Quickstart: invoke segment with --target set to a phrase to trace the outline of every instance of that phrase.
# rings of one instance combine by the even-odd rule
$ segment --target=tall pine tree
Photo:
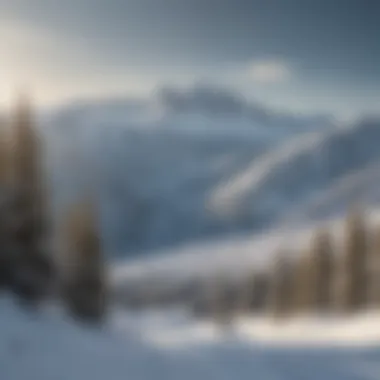
[[[370,299],[369,301],[371,306],[378,308],[380,307],[380,229],[378,225],[373,230],[371,242],[369,260],[369,285]]]
[[[243,312],[260,312],[264,311],[268,301],[268,297],[270,285],[270,277],[267,273],[263,273],[255,272],[250,275],[247,280],[244,288],[242,292],[242,298],[240,306]]]
[[[65,260],[66,269],[62,278],[62,294],[68,309],[74,317],[84,321],[97,323],[102,322],[105,316],[107,299],[105,265],[102,253],[99,232],[98,219],[93,204],[86,202],[73,208],[67,219],[66,228],[67,249]]]
[[[269,298],[269,304],[268,305],[270,314],[276,319],[282,319],[291,315],[294,310],[294,284],[295,286],[294,275],[295,268],[294,264],[287,255],[287,252],[281,252],[277,256],[275,261],[271,278]]]
[[[0,126],[0,289],[5,289],[10,285],[11,277],[10,253],[8,248],[7,229],[7,217],[9,217],[9,212],[7,208],[10,194],[9,187],[9,178],[10,162],[9,151],[10,146],[7,134],[7,126],[4,120],[3,120]]]
[[[368,269],[369,243],[367,227],[363,215],[357,207],[351,211],[347,218],[345,229],[344,251],[341,260],[341,288],[338,297],[338,301],[343,312],[353,312],[362,309],[368,305],[369,297],[369,273]]]
[[[7,190],[7,197],[4,209],[4,233],[6,237],[5,248],[10,261],[11,274],[11,289],[24,301],[30,303],[39,299],[49,292],[53,267],[46,248],[47,230],[47,213],[43,205],[46,195],[43,190],[43,184],[40,137],[34,123],[32,111],[28,101],[24,98],[17,104],[11,121],[10,130],[12,134],[9,158],[9,186]]]

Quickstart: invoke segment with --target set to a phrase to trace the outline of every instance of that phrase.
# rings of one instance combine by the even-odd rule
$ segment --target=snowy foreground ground
[[[179,312],[146,312],[142,315],[115,311],[105,330],[97,331],[75,324],[56,311],[50,310],[31,314],[21,311],[11,300],[2,298],[0,302],[0,380],[69,380],[182,379],[186,380],[233,379],[297,380],[344,379],[353,380],[380,379],[380,315],[371,313],[347,320],[305,320],[276,326],[264,318],[238,320],[228,333],[222,334],[211,323],[196,323]]]

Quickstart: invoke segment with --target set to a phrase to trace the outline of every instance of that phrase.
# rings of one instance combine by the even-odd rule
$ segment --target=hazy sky
[[[76,96],[94,96],[125,93],[145,94],[161,84],[182,86],[197,82],[215,83],[242,91],[246,95],[277,106],[299,110],[326,110],[345,115],[380,109],[380,2],[376,0],[0,0],[0,99],[7,100],[13,88],[29,86],[42,104],[56,103]]]

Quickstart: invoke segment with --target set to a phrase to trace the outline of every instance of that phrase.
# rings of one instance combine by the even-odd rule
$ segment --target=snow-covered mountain
[[[207,239],[237,232],[251,231],[263,225],[263,220],[252,214],[224,214],[221,207],[215,209],[214,195],[221,186],[235,180],[240,174],[255,165],[259,157],[264,157],[279,149],[282,143],[297,136],[305,136],[311,133],[321,134],[336,128],[333,118],[322,115],[302,116],[273,111],[260,105],[251,103],[224,90],[197,87],[185,91],[164,89],[149,99],[116,99],[88,102],[78,102],[56,110],[43,118],[43,129],[48,142],[49,154],[56,205],[60,212],[85,187],[97,192],[102,207],[104,240],[108,250],[126,253],[176,245],[195,240]]]
[[[273,216],[278,220],[290,221],[290,214],[308,215],[309,208],[313,208],[315,218],[318,212],[318,201],[321,208],[326,197],[326,207],[324,217],[328,217],[343,211],[354,202],[365,199],[369,200],[369,196],[365,197],[364,193],[379,192],[380,182],[375,180],[372,176],[380,162],[380,151],[377,146],[380,138],[380,120],[364,120],[352,125],[320,133],[312,133],[287,140],[278,148],[268,151],[253,162],[251,166],[241,171],[236,177],[221,185],[212,196],[216,208],[224,208],[226,213],[242,216],[268,226],[273,222]],[[327,203],[329,197],[334,197],[334,202]],[[304,217],[300,224],[306,223]],[[343,202],[343,208],[338,205]],[[313,215],[308,216],[313,219]]]
[[[190,133],[199,133],[215,135],[227,134],[229,136],[234,136],[245,133],[249,136],[278,139],[278,138],[317,129],[329,129],[337,123],[332,116],[327,114],[306,115],[274,110],[259,103],[249,102],[243,97],[226,89],[203,86],[196,86],[183,90],[168,88],[162,88],[150,97],[146,98],[113,98],[85,101],[77,100],[55,110],[52,116],[55,123],[65,128],[70,128],[70,126],[85,125],[92,128],[96,125],[103,125],[145,129],[170,129]]]
[[[247,236],[223,237],[216,241],[194,243],[181,248],[158,251],[156,256],[130,262],[115,269],[115,277],[116,287],[125,287],[124,280],[136,279],[144,281],[148,279],[158,279],[157,283],[170,280],[177,285],[201,277],[206,279],[220,273],[238,278],[256,271],[269,268],[276,254],[281,252],[298,253],[306,252],[316,228],[322,226],[334,233],[334,241],[338,244],[342,241],[343,219],[349,209],[358,203],[367,211],[367,221],[373,224],[373,228],[378,228],[380,220],[380,152],[377,145],[380,140],[380,122],[376,120],[367,120],[327,132],[309,134],[292,138],[267,151],[254,160],[252,165],[243,170],[235,177],[215,188],[214,192],[209,194],[211,208],[239,221],[244,220],[250,225],[259,220],[265,228],[254,230]]]

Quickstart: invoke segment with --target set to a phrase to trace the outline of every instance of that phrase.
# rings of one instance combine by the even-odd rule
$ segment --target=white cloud
[[[261,83],[277,83],[287,81],[291,76],[291,70],[288,65],[283,62],[277,61],[255,61],[250,64],[248,68],[248,75],[250,79],[256,82]]]

